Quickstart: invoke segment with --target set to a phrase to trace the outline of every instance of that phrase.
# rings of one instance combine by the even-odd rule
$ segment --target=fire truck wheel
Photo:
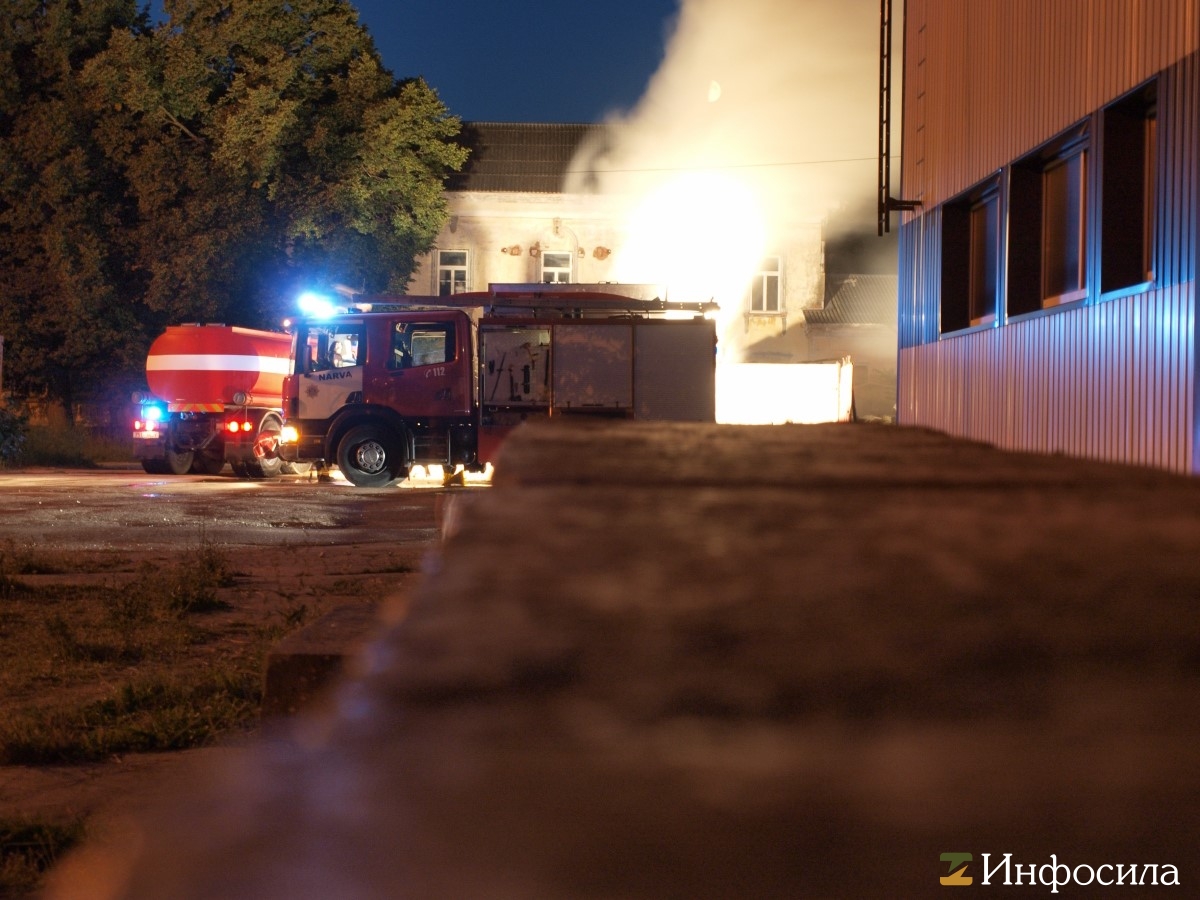
[[[360,487],[385,487],[406,474],[407,468],[401,452],[397,449],[398,443],[389,433],[375,426],[363,425],[350,429],[340,441],[337,451],[337,464],[344,477],[353,484]]]
[[[189,450],[184,451],[168,448],[165,452],[165,458],[164,462],[167,473],[175,475],[183,475],[188,473],[191,469],[194,458],[194,452]]]
[[[283,463],[278,457],[265,457],[247,463],[246,468],[248,476],[253,479],[272,478],[280,476]]]

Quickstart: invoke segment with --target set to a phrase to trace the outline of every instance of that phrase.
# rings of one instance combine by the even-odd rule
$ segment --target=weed
[[[65,823],[47,822],[31,819],[0,820],[0,897],[20,896],[31,893],[36,889],[42,877],[64,853],[80,843],[86,834],[82,819]]]
[[[146,631],[161,620],[146,594],[126,591],[115,592],[107,604],[104,611],[106,624],[111,627],[120,645],[121,656],[126,660],[135,661],[142,658],[147,639]],[[153,634],[161,634],[155,628]]]
[[[228,609],[229,605],[220,599],[219,590],[233,584],[233,571],[225,553],[202,534],[199,545],[187,550],[176,565],[166,569],[143,563],[139,578],[129,593],[153,605],[162,605],[180,616]]]
[[[61,613],[57,611],[46,618],[44,625],[53,657],[68,661],[80,661],[84,656],[81,646],[70,625]]]

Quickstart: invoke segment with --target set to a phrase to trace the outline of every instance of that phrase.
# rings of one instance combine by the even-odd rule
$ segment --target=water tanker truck
[[[151,344],[145,365],[149,393],[134,396],[140,408],[133,432],[134,454],[149,474],[217,474],[228,462],[238,476],[256,478],[277,476],[286,466],[276,451],[282,426],[282,384],[292,368],[292,335],[223,325],[182,325],[170,327]]]

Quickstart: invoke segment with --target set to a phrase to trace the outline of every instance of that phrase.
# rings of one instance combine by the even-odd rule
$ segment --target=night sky
[[[678,7],[678,0],[609,0],[605,3],[563,2],[559,0],[523,0],[519,3],[431,0],[355,0],[362,22],[368,27],[386,64],[398,78],[421,75],[436,89],[453,114],[475,121],[597,122],[610,113],[629,111],[636,103],[662,59],[665,42]]]
[[[598,122],[633,109],[660,63],[679,7],[679,0],[609,0],[605,3],[552,0],[523,0],[519,3],[431,0],[352,0],[387,66],[398,79],[422,75],[452,112],[467,121],[546,122]],[[152,18],[163,18],[162,0],[150,0]]]

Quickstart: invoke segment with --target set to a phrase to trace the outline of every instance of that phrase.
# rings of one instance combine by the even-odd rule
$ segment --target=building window
[[[1086,296],[1086,242],[1088,133],[1085,127],[1081,127],[1014,165],[1011,174],[1009,221],[1010,225],[1008,312],[1017,315],[1082,299]]]
[[[1084,263],[1085,259],[1084,240],[1085,154],[1081,151],[1056,161],[1044,172],[1043,225],[1043,274],[1042,299],[1049,305],[1066,300],[1077,299],[1085,284]]]
[[[1101,292],[1109,292],[1119,290],[1154,280],[1154,265],[1157,159],[1157,87],[1153,83],[1104,110],[1103,121],[1104,138],[1101,183]]]
[[[547,251],[541,254],[542,264],[542,283],[571,283],[571,272],[572,254],[568,252]]]
[[[779,257],[765,257],[760,264],[759,270],[754,277],[751,284],[749,302],[749,311],[753,313],[776,314],[783,312],[781,301],[781,262]]]
[[[962,198],[947,204],[943,209],[942,244],[941,332],[950,332],[992,323],[996,320],[1000,250],[1000,192],[998,179],[993,179],[970,192]]]
[[[446,296],[460,293],[468,290],[468,252],[464,250],[439,250],[438,255],[438,296]]]

